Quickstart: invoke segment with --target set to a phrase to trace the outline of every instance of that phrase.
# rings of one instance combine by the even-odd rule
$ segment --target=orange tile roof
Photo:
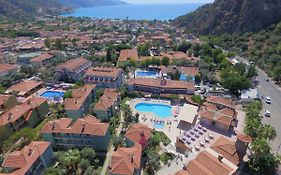
[[[22,93],[26,93],[38,87],[39,85],[40,87],[43,83],[44,82],[40,82],[29,80],[25,80],[21,82],[12,86],[9,88],[8,89],[9,91]]]
[[[12,95],[4,95],[0,94],[0,106],[4,104],[7,100],[10,100],[8,99],[12,97]]]
[[[12,123],[19,119],[20,117],[24,117],[22,118],[27,121],[28,120],[30,116],[30,112],[36,108],[40,106],[45,102],[46,102],[46,99],[40,97],[36,97],[31,99],[21,104],[15,106],[5,111],[0,117],[0,126],[3,126],[9,123]]]
[[[75,121],[69,118],[62,118],[58,120],[50,121],[42,128],[40,132],[43,133],[62,133],[81,134],[87,134],[95,136],[102,136],[106,135],[107,131],[108,131],[109,125],[108,123],[101,123],[101,121],[93,116],[89,115],[82,118],[80,118]]]
[[[111,173],[113,174],[132,175],[134,174],[134,170],[140,168],[141,164],[142,149],[140,144],[135,144],[133,147],[129,148],[118,148],[117,151],[113,152],[111,162]]]
[[[59,71],[61,69],[65,69],[69,71],[75,71],[81,67],[82,66],[88,63],[90,63],[90,61],[85,59],[86,58],[82,58],[82,57],[80,58],[72,59],[64,63],[59,65],[58,67]]]
[[[205,118],[210,120],[218,122],[228,126],[230,126],[232,121],[234,118],[231,116],[225,115],[219,111],[213,111],[202,109],[199,113],[201,118]]]
[[[246,143],[251,143],[252,142],[252,138],[248,135],[242,133],[238,133],[237,136],[238,139]]]
[[[27,146],[26,146],[19,151],[16,151],[9,154],[5,159],[2,165],[4,167],[15,169],[12,173],[8,173],[11,175],[24,175],[31,167],[40,157],[47,149],[50,145],[50,143],[48,142],[37,141],[33,141]]]
[[[137,85],[147,86],[152,87],[159,87],[169,89],[194,89],[194,84],[190,82],[181,81],[167,80],[161,81],[163,80],[154,79],[136,78],[134,79],[130,79],[128,80],[128,84]],[[162,85],[161,83],[162,81]],[[164,82],[166,83],[163,83]]]
[[[128,59],[138,60],[139,58],[137,49],[133,48],[134,49],[128,49],[122,50],[120,51],[120,55],[118,59],[118,61],[128,61]]]
[[[220,161],[210,153],[206,151],[202,151],[204,152],[199,153],[196,159],[192,160],[189,162],[184,170],[179,171],[176,175],[228,175],[232,174],[235,170],[230,167],[224,163]]]
[[[221,123],[225,125],[230,126],[233,120],[237,118],[236,115],[237,114],[235,110],[233,109],[227,108],[219,109],[216,105],[211,103],[205,102],[203,106],[201,107],[201,111],[199,111],[201,118],[204,118]]]
[[[120,96],[120,93],[115,89],[105,89],[103,94],[100,98],[98,102],[96,104],[95,103],[94,110],[102,110],[106,111],[107,110],[117,101],[119,96]]]
[[[0,64],[0,73],[3,73],[9,71],[14,70],[18,68],[18,66],[13,64]]]
[[[123,72],[123,70],[119,68],[113,67],[101,67],[103,66],[99,67],[90,68],[86,71],[85,76],[85,77],[89,76],[102,77],[109,77],[114,79],[118,79],[117,78],[119,74],[119,73]]]
[[[135,143],[138,143],[142,145],[143,146],[147,146],[142,144],[146,144],[147,143],[142,143],[142,141],[143,137],[146,141],[151,137],[152,133],[152,129],[147,127],[146,125],[139,123],[137,124],[133,124],[129,127],[124,136],[128,139]]]
[[[66,110],[79,110],[82,106],[84,102],[85,102],[87,98],[92,92],[96,87],[96,85],[85,84],[82,88],[72,90],[72,98],[66,98],[64,101],[64,105]]]
[[[216,142],[211,145],[210,148],[211,148],[216,152],[221,155],[228,160],[234,164],[237,165],[239,164],[239,156],[236,149],[235,144],[235,142],[233,142],[230,140],[224,137],[220,137],[220,138],[216,140]]]
[[[235,104],[234,101],[230,100],[232,99],[223,98],[225,97],[214,96],[210,96],[206,98],[206,101],[209,102],[223,105],[227,107],[234,108],[235,108]]]
[[[42,54],[38,56],[31,59],[30,58],[30,62],[41,62],[45,60],[47,60],[53,57],[54,56],[48,53],[43,53],[45,54]]]

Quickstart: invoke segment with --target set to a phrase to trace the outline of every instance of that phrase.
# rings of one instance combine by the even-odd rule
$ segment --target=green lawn
[[[171,153],[162,153],[164,154],[160,155],[160,160],[165,164],[167,164],[169,160],[175,159],[173,158],[176,156]]]

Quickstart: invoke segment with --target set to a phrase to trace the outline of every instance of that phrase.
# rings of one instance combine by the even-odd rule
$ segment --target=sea
[[[77,17],[86,17],[95,18],[102,19],[100,18],[107,19],[119,19],[142,20],[155,20],[153,19],[162,20],[169,20],[174,19],[182,15],[186,14],[195,10],[204,4],[188,4],[131,4],[121,5],[107,6],[103,6],[84,8],[78,8],[74,10],[72,14],[64,14],[63,16],[70,17],[68,16]]]

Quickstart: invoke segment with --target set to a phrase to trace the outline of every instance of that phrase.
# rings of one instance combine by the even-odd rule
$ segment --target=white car
[[[267,104],[271,104],[271,98],[267,96],[265,101],[266,101]]]
[[[266,117],[270,117],[271,115],[271,114],[269,110],[265,110],[265,115]]]

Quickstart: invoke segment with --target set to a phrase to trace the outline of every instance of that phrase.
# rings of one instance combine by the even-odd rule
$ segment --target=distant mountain
[[[123,1],[119,0],[59,0],[63,5],[68,6],[73,8],[84,7],[103,6],[110,5],[114,5],[127,4]]]
[[[57,1],[59,0],[0,0],[0,16],[9,17],[9,18],[26,19],[37,16],[49,14],[50,15],[55,15],[60,14],[62,11],[67,10]]]
[[[180,27],[184,27],[194,32],[205,34],[217,34],[226,33],[241,32],[258,31],[278,22],[281,21],[281,0],[215,0],[214,3],[205,5],[199,8],[195,11],[183,16],[179,17],[172,22],[176,25]]]

